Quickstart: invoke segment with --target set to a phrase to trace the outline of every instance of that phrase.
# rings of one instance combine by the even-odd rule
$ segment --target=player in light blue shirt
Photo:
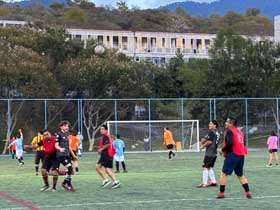
[[[116,163],[116,173],[119,173],[119,164],[121,161],[122,165],[123,171],[125,173],[127,173],[124,157],[124,153],[125,147],[124,141],[120,139],[120,135],[118,134],[117,133],[117,138],[113,141],[113,145],[115,149],[116,153],[114,156],[114,159]]]
[[[24,164],[23,159],[23,134],[20,128],[19,131],[19,136],[18,134],[16,140],[11,143],[10,146],[11,147],[14,143],[16,146],[16,157],[19,163],[19,165],[23,165]]]

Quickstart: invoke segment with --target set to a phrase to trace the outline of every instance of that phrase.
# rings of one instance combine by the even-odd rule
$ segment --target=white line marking
[[[126,204],[136,204],[155,203],[175,202],[186,201],[197,201],[201,202],[206,201],[222,201],[214,198],[198,199],[187,199],[182,198],[184,199],[179,199],[159,200],[153,200],[135,201],[131,201],[111,202],[106,202],[86,203],[69,204],[57,205],[53,205],[39,206],[40,210],[42,208],[53,208],[72,207],[84,206],[103,205],[107,205]],[[280,198],[280,196],[257,196],[252,198],[254,199],[252,200],[259,200],[273,198]],[[227,198],[221,200],[246,200],[248,199],[244,197],[242,198]],[[8,208],[11,210],[18,210],[25,209],[27,208],[20,207],[18,208]],[[4,210],[5,209],[0,209],[0,210]]]

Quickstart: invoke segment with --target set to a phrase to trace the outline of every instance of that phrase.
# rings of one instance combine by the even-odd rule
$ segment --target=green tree
[[[129,9],[126,1],[125,0],[121,0],[117,2],[117,7],[119,11],[123,12],[127,12]]]
[[[85,12],[78,7],[76,6],[72,6],[74,7],[71,7],[65,11],[65,16],[66,20],[70,21],[74,23],[85,23],[87,20],[87,16]]]
[[[246,12],[246,16],[256,16],[260,14],[260,10],[257,8],[247,8]]]

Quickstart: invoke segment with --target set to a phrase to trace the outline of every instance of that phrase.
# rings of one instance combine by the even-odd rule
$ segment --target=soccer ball
[[[132,145],[131,148],[134,149],[137,147],[134,145]]]
[[[95,54],[100,55],[104,53],[105,52],[105,48],[101,45],[97,45],[94,49]]]

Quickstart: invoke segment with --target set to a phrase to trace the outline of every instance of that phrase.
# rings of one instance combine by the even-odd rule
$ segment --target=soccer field
[[[0,157],[0,209],[28,209],[17,202],[7,199],[4,195],[8,194],[15,198],[28,203],[38,209],[93,209],[116,209],[120,210],[133,209],[168,209],[172,210],[181,209],[219,209],[223,210],[244,209],[250,210],[257,209],[280,209],[280,192],[279,184],[280,168],[276,167],[270,168],[265,167],[268,154],[265,150],[256,152],[250,152],[246,160],[245,169],[245,174],[248,178],[253,197],[251,200],[245,198],[243,189],[234,175],[229,178],[229,183],[226,189],[226,199],[217,201],[214,197],[218,191],[217,187],[202,189],[195,188],[201,180],[201,164],[204,153],[178,153],[177,158],[171,161],[166,160],[167,153],[139,154],[126,154],[126,158],[128,174],[121,173],[117,175],[122,184],[119,189],[103,189],[99,188],[101,181],[96,172],[94,166],[98,157],[96,154],[86,155],[80,158],[80,166],[81,174],[73,176],[73,184],[77,191],[73,193],[69,192],[64,192],[60,187],[63,177],[59,177],[57,192],[40,192],[43,182],[41,176],[34,176],[33,157],[25,157],[25,166],[20,166],[16,165],[16,161],[8,157]],[[215,169],[217,179],[220,174],[223,158],[219,156]],[[50,185],[52,180],[49,176]]]

